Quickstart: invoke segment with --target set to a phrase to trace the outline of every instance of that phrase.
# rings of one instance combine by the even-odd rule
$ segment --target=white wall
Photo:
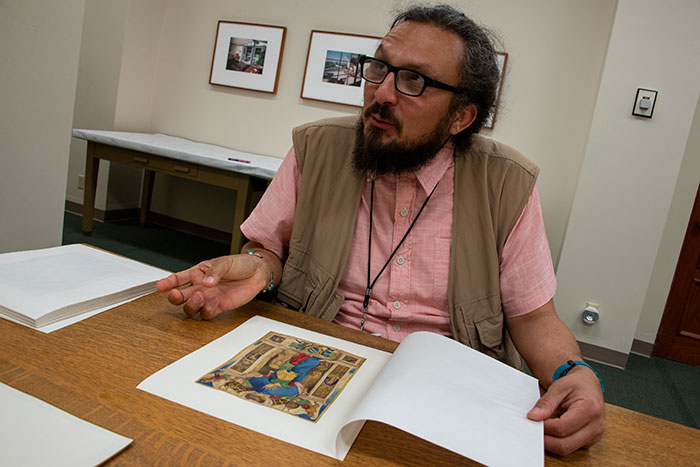
[[[85,4],[84,21],[82,27],[82,34],[73,123],[73,128],[94,129],[113,129],[115,125],[115,116],[117,96],[121,78],[121,71],[127,13],[129,0],[88,0]],[[83,191],[78,189],[78,175],[85,173],[85,156],[87,144],[83,139],[71,138],[70,160],[67,184],[66,199],[79,204],[83,203]],[[110,167],[108,160],[101,162],[95,206],[99,209],[106,210]],[[139,199],[132,199],[131,204],[137,203]]]
[[[369,0],[329,4],[326,0],[234,2],[219,0],[194,3],[183,0],[170,0],[163,19],[152,113],[152,130],[248,151],[283,157],[291,144],[291,127],[324,117],[357,113],[355,108],[300,99],[309,35],[312,29],[381,36],[386,32],[396,9],[407,3]],[[490,26],[501,36],[504,50],[509,53],[506,87],[494,130],[483,133],[514,145],[542,167],[539,185],[550,242],[556,263],[560,251],[584,151],[616,4],[613,0],[577,1],[543,0],[524,2],[513,0],[457,1],[453,3],[481,22]],[[287,36],[277,95],[209,85],[208,81],[217,23],[220,19],[287,26]],[[157,178],[152,210],[222,230],[230,230],[233,206],[231,192],[171,178]]]
[[[700,92],[700,34],[696,22],[700,15],[700,3],[695,0],[679,0],[661,3],[651,0],[619,0],[618,7],[592,125],[557,274],[559,289],[555,301],[560,315],[579,340],[625,353],[629,352],[635,335],[676,186]],[[637,87],[659,90],[653,119],[649,120],[630,115]],[[587,326],[580,321],[580,313],[587,301],[600,303],[601,319],[596,326]]]
[[[85,7],[85,19],[83,27],[75,113],[73,123],[73,128],[149,132],[151,124],[151,113],[161,23],[165,8],[165,0],[150,0],[133,2],[129,0],[87,0]],[[138,206],[140,193],[141,171],[133,168],[101,161],[95,205],[98,210],[116,210]],[[66,199],[79,204],[83,203],[83,191],[78,189],[78,176],[85,173],[85,155],[87,144],[84,140],[72,138]]]
[[[66,180],[84,4],[84,0],[69,0],[58,2],[47,0],[0,0],[0,123],[0,159],[2,163],[0,174],[0,252],[55,246],[61,243]]]
[[[643,304],[640,318],[634,338],[643,342],[654,343],[679,257],[681,247],[688,225],[700,178],[700,97],[696,106],[694,119],[691,128],[690,134],[678,175],[676,187],[672,199],[660,244]]]

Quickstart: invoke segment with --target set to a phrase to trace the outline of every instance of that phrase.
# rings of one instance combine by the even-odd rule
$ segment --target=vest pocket
[[[338,312],[344,300],[343,296],[336,292],[332,278],[318,267],[312,267],[307,277],[306,283],[304,287],[304,302],[301,311],[312,316],[327,320],[332,320]]]
[[[277,291],[276,300],[280,302],[286,307],[298,311],[303,304],[304,297],[300,296],[300,292],[304,290],[304,285],[307,280],[307,276],[305,272],[300,269],[295,267],[290,261],[284,266],[281,282]]]
[[[493,295],[475,301],[471,303],[457,307],[457,313],[455,317],[459,322],[455,323],[458,331],[462,325],[466,330],[469,342],[469,346],[499,360],[504,361],[507,356],[504,340],[504,316],[500,306],[499,295]]]
[[[474,323],[475,328],[481,348],[479,350],[500,360],[505,359],[505,347],[503,344],[503,333],[504,317],[502,313],[496,315]]]

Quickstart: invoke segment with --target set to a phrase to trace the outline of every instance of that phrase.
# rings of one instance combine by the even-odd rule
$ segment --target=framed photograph
[[[286,31],[286,27],[273,26],[225,21],[219,21],[218,25],[210,77],[210,84],[251,90],[276,94],[279,73],[279,69],[282,59]]]
[[[363,83],[360,75],[359,60],[360,55],[373,55],[380,41],[380,37],[346,34],[313,30],[311,32],[301,95],[305,99],[361,107],[363,102]]]
[[[503,84],[508,54],[500,52],[496,52],[497,60],[499,71],[499,77],[496,100],[492,111],[484,123],[483,127],[486,128],[493,129],[495,121],[500,100],[501,92]]]

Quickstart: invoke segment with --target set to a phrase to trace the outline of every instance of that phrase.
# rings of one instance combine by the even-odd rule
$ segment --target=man
[[[562,456],[600,440],[604,429],[604,406],[600,382],[590,367],[565,363],[582,360],[576,341],[556,314],[552,301],[555,283],[535,185],[537,167],[513,149],[476,135],[494,103],[498,76],[493,47],[485,32],[461,13],[447,6],[412,8],[398,17],[372,57],[363,57],[360,66],[365,83],[362,118],[327,119],[294,129],[293,147],[257,208],[241,228],[250,241],[240,254],[210,260],[159,281],[158,290],[170,290],[169,301],[184,305],[184,312],[207,319],[243,305],[262,292],[277,288],[277,299],[291,308],[397,341],[419,329],[445,334],[513,366],[521,367],[520,354],[547,391],[527,416],[534,420],[545,420],[545,448]],[[565,377],[552,381],[558,368],[569,369]]]

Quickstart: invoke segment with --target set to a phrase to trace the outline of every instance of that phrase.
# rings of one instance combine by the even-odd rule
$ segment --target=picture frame
[[[301,98],[323,102],[333,103],[362,108],[364,83],[360,76],[359,57],[363,55],[373,55],[381,39],[380,37],[315,30],[311,30],[301,93]]]
[[[501,93],[505,76],[505,71],[507,63],[508,54],[504,52],[496,52],[497,63],[499,70],[499,76],[496,99],[492,110],[483,125],[484,128],[493,129],[495,122],[500,101]]]
[[[218,24],[209,82],[209,84],[276,94],[286,35],[286,27],[219,20]]]

